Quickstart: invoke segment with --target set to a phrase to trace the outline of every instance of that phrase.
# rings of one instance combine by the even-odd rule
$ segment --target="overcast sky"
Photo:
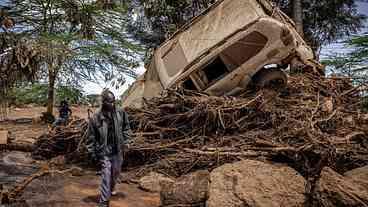
[[[86,83],[83,90],[88,94],[97,94],[101,93],[104,88],[108,88],[116,95],[114,96],[119,96],[123,94],[123,93],[128,87],[128,86],[134,82],[134,79],[129,77],[126,77],[126,83],[118,88],[112,87],[109,82],[100,81],[99,83],[91,82],[86,82]],[[137,69],[137,73],[139,74],[143,74],[145,70],[143,66],[142,66]]]

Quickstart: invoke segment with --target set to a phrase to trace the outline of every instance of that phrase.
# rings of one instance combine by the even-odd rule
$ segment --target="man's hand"
[[[123,146],[123,150],[125,151],[129,151],[130,147],[130,144],[129,143],[125,143]]]

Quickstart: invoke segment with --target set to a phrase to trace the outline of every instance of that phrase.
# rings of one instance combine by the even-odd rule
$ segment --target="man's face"
[[[104,96],[103,103],[103,107],[109,111],[112,111],[114,109],[115,105],[115,98],[113,94],[112,93],[108,93],[108,94],[105,98]]]

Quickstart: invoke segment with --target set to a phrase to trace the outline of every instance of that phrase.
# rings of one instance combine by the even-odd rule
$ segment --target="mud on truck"
[[[276,7],[266,0],[219,0],[207,10],[189,22],[156,49],[151,61],[144,74],[137,79],[122,96],[123,107],[142,107],[143,101],[160,95],[162,91],[179,85],[187,89],[204,92],[211,95],[220,96],[226,95],[235,96],[245,90],[250,84],[260,87],[265,87],[271,84],[276,84],[280,87],[287,84],[287,76],[284,71],[287,68],[299,66],[317,73],[322,73],[323,69],[314,59],[313,52],[300,35],[296,32],[294,23],[291,19]]]

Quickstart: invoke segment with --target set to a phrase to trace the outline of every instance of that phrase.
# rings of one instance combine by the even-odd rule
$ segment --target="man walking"
[[[115,98],[112,92],[108,90],[104,90],[102,93],[102,106],[92,117],[89,122],[88,132],[87,149],[92,157],[92,159],[100,162],[102,167],[101,172],[102,180],[100,188],[100,198],[98,207],[108,207],[110,198],[114,193],[114,188],[121,170],[122,160],[121,154],[123,145],[130,143],[130,127],[127,113],[115,106]]]

